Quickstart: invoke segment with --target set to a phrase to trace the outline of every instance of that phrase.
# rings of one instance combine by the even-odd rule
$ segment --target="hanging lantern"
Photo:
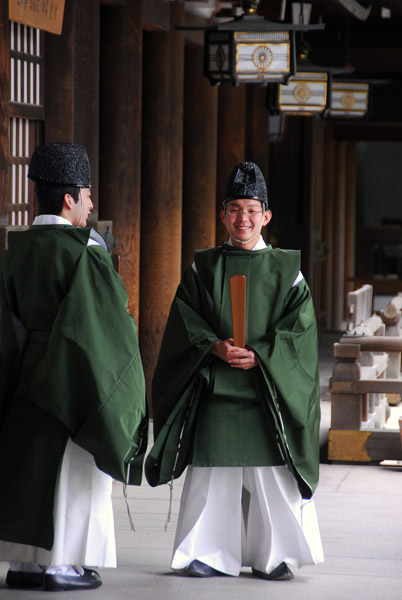
[[[363,118],[368,114],[370,101],[370,82],[360,80],[336,80],[334,79],[332,83],[328,109],[325,115],[332,118]]]
[[[296,59],[295,31],[304,31],[324,29],[324,24],[307,25],[270,22],[255,13],[260,0],[243,0],[242,5],[246,13],[230,21],[199,28],[195,27],[177,26],[181,29],[205,29],[204,52],[204,74],[209,80],[212,86],[226,81],[238,86],[241,83],[251,83],[266,84],[276,82],[286,82],[290,76],[295,73]]]
[[[270,111],[274,113],[281,112],[289,115],[302,116],[311,116],[323,113],[327,106],[329,91],[331,84],[332,73],[349,73],[354,70],[349,67],[333,67],[314,64],[309,59],[309,45],[305,40],[301,39],[298,46],[298,51],[296,73],[288,79],[287,84],[279,84],[271,86],[268,103]]]

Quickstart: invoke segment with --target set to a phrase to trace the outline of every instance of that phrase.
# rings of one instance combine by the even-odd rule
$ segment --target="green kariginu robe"
[[[179,476],[188,464],[196,466],[269,466],[286,464],[296,479],[302,496],[310,499],[318,483],[320,413],[316,321],[309,289],[303,278],[296,285],[300,267],[300,253],[296,251],[267,248],[249,251],[225,244],[221,247],[196,252],[194,265],[185,272],[172,304],[153,381],[152,398],[155,443],[146,460],[145,472],[150,485],[157,485]],[[246,342],[256,353],[259,366],[247,371],[233,368],[210,352],[216,342],[232,337],[230,279],[231,275],[245,275],[247,280]]]
[[[53,542],[53,505],[60,467],[68,437],[92,454],[98,467],[119,481],[140,485],[147,434],[147,413],[143,370],[139,353],[136,321],[127,313],[127,294],[120,276],[115,272],[108,252],[99,245],[87,245],[91,230],[61,225],[31,226],[28,231],[9,234],[9,250],[4,255],[0,269],[0,538],[7,541],[51,549]],[[14,326],[21,321],[27,331],[26,343],[19,347]]]

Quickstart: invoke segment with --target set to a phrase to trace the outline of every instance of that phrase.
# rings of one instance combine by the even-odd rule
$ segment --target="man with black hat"
[[[43,588],[48,591],[94,589],[102,584],[98,572],[86,566],[116,567],[116,555],[111,495],[113,478],[128,484],[140,484],[143,458],[146,446],[147,424],[144,378],[138,346],[136,322],[127,311],[127,294],[120,276],[115,272],[105,241],[96,231],[86,226],[92,208],[89,159],[84,148],[76,143],[49,143],[37,147],[31,158],[28,176],[35,182],[39,214],[28,231],[9,233],[8,246],[0,267],[0,559],[11,562],[5,583],[12,588]]]
[[[299,252],[274,248],[264,243],[261,232],[271,219],[264,177],[256,164],[247,162],[236,165],[229,179],[220,216],[231,238],[223,246],[195,252],[195,262],[184,274],[171,308],[153,381],[152,397],[155,443],[146,460],[145,472],[150,485],[172,482],[189,466],[184,484],[171,568],[190,576],[239,575],[242,566],[250,566],[255,577],[272,580],[285,580],[293,578],[291,568],[323,561],[320,536],[312,496],[318,481],[319,420],[320,416],[316,326],[313,307],[308,287],[301,273]],[[230,278],[235,275],[245,276],[246,285],[245,347],[235,346],[232,331]]]

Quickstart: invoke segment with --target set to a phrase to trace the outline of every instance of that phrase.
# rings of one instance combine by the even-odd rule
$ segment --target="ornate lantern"
[[[278,84],[270,87],[268,103],[270,111],[274,113],[282,112],[289,115],[304,116],[310,116],[323,113],[327,106],[329,90],[331,85],[332,74],[339,73],[349,73],[353,71],[353,68],[347,67],[333,67],[315,64],[309,61],[309,44],[302,39],[298,47],[297,66],[295,75],[289,77],[286,85],[282,84]]]
[[[226,81],[236,85],[243,83],[251,83],[266,84],[274,82],[286,82],[290,76],[294,74],[296,66],[295,41],[295,32],[324,29],[324,24],[307,25],[271,22],[256,14],[259,0],[243,0],[242,4],[245,14],[230,21],[202,27],[177,27],[181,29],[205,29],[204,56],[204,74],[209,80],[212,86]]]
[[[332,80],[331,91],[326,116],[333,118],[361,118],[367,115],[369,111],[370,95],[370,83],[362,80],[349,80],[345,78],[340,80],[336,79]]]

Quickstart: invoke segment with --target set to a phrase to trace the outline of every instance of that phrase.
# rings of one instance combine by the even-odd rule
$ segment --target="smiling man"
[[[242,567],[251,567],[254,577],[272,580],[285,580],[293,578],[291,568],[321,562],[323,558],[321,542],[312,495],[318,482],[320,409],[315,315],[308,286],[300,271],[300,252],[267,247],[260,232],[271,220],[264,177],[256,164],[245,162],[235,166],[228,180],[221,216],[230,237],[224,246],[196,252],[194,263],[184,274],[171,308],[153,381],[152,397],[155,443],[146,460],[146,475],[151,486],[171,481],[188,468],[182,496],[172,560],[172,569],[189,576],[208,577],[220,575],[238,576]],[[246,348],[234,346],[231,314],[230,279],[233,274],[246,276]]]

